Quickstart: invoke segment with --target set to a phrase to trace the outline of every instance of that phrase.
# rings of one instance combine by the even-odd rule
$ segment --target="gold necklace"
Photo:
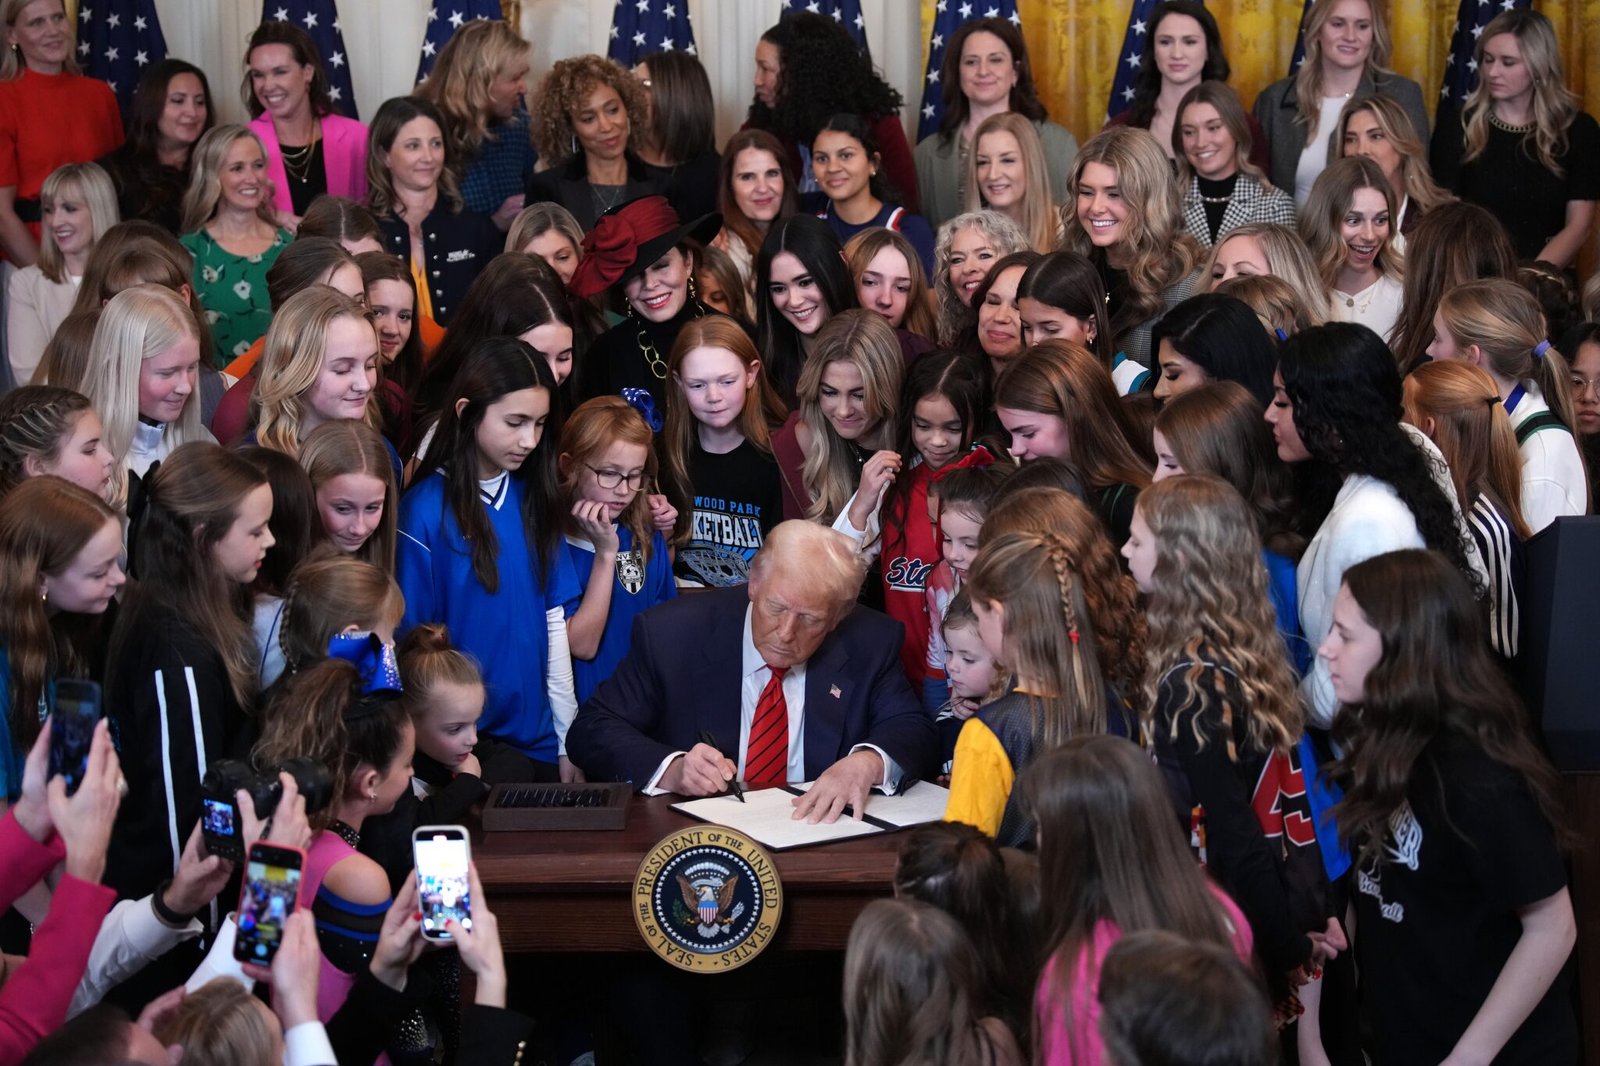
[[[315,149],[320,139],[320,123],[313,123],[313,136],[309,144],[296,148],[286,148],[280,143],[280,154],[287,176],[301,184],[306,184]]]
[[[1516,134],[1526,134],[1534,131],[1537,123],[1530,123],[1523,125],[1512,125],[1499,117],[1491,106],[1487,112],[1488,122],[1493,126],[1503,131]]]

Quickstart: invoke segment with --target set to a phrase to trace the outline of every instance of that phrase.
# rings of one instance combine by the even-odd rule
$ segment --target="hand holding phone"
[[[237,916],[237,934],[234,953],[238,961],[269,965],[283,941],[285,923],[298,904],[300,879],[305,860],[304,853],[298,849],[273,844],[257,843],[250,848]]]
[[[54,706],[49,721],[51,736],[49,777],[65,777],[67,796],[75,794],[83,779],[95,728],[102,716],[102,692],[98,683],[70,678],[56,681]]]
[[[437,941],[449,941],[454,939],[445,926],[453,920],[469,931],[472,927],[471,905],[470,851],[468,830],[462,826],[426,826],[417,829],[412,833],[419,908],[422,914],[421,932],[426,939]]]

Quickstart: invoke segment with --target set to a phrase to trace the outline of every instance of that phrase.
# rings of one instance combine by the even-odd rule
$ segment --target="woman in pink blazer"
[[[246,55],[247,105],[253,116],[250,126],[266,148],[269,175],[274,187],[274,207],[281,221],[293,224],[316,197],[326,193],[360,202],[365,199],[367,130],[364,124],[336,113],[320,55],[310,35],[291,22],[267,21],[258,26],[250,39]]]

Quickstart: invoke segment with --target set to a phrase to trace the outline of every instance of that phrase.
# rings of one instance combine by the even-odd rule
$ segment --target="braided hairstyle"
[[[968,576],[967,588],[978,613],[1003,610],[1004,659],[1016,673],[1018,689],[1025,692],[1034,716],[1034,733],[1043,749],[1056,747],[1072,736],[1107,732],[1107,698],[1094,636],[1079,577],[1072,568],[1072,548],[1066,539],[1053,533],[1006,533],[982,547]]]
[[[84,412],[90,411],[89,399],[79,393],[66,388],[43,385],[28,385],[16,389],[0,398],[0,498],[28,477],[25,462],[30,458],[42,463],[54,462],[69,440]]]

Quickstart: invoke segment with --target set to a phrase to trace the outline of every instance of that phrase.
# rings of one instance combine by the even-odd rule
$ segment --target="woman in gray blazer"
[[[1339,158],[1338,146],[1333,144],[1339,112],[1349,100],[1381,95],[1396,99],[1411,118],[1421,143],[1429,142],[1429,124],[1421,90],[1417,83],[1387,69],[1392,47],[1383,0],[1316,0],[1305,19],[1305,60],[1297,74],[1274,83],[1259,94],[1252,112],[1267,135],[1271,162],[1269,176],[1273,184],[1293,194],[1296,204],[1303,204],[1312,184],[1330,160]]]

